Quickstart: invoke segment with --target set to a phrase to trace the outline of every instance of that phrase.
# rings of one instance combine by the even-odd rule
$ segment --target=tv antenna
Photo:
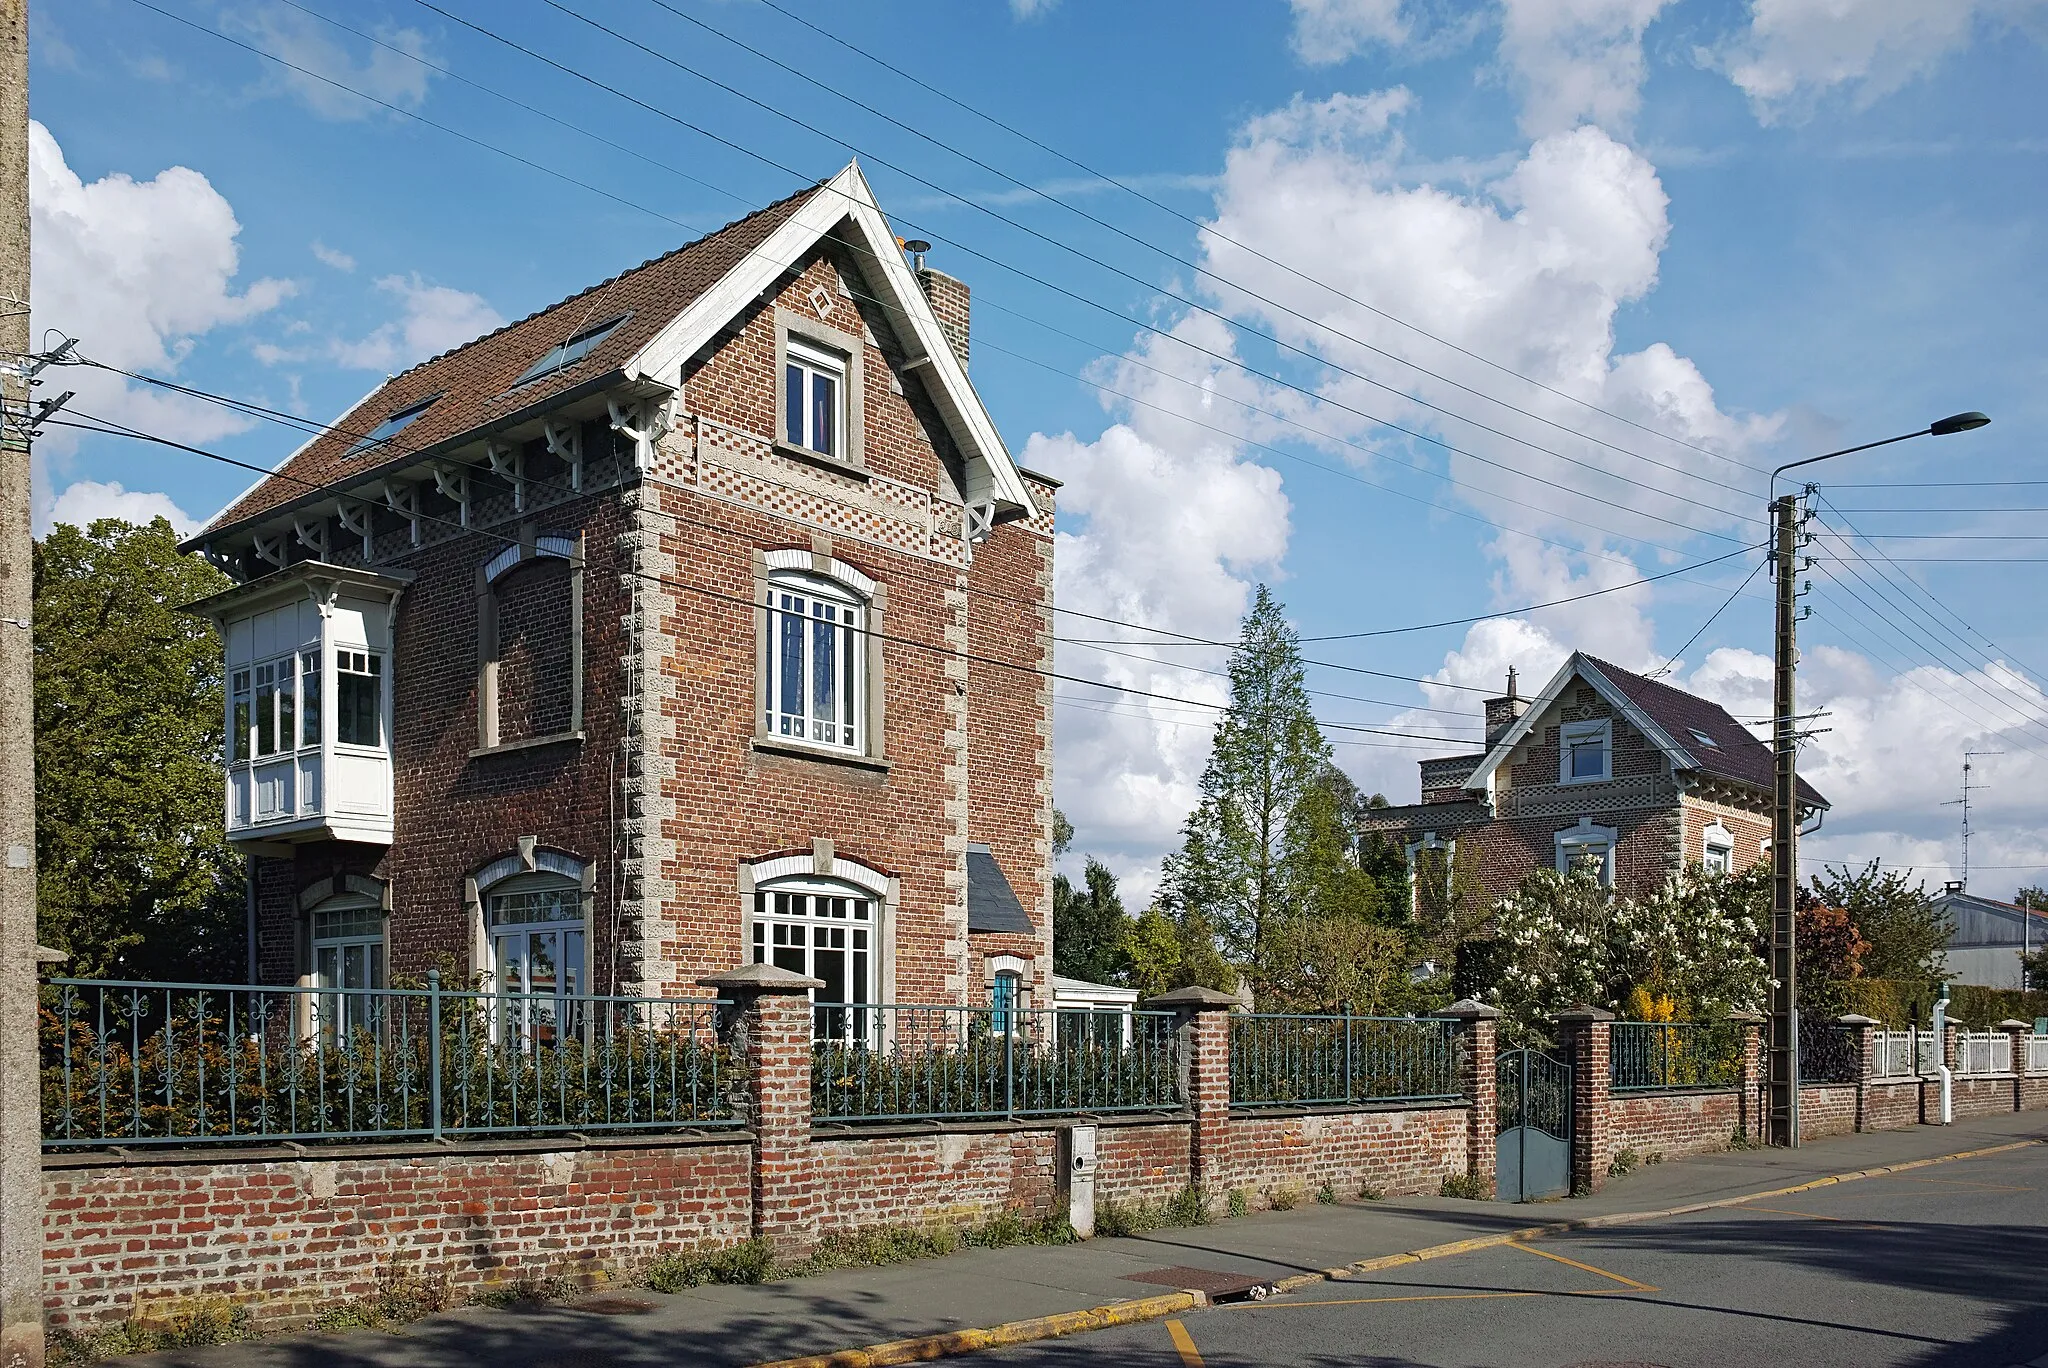
[[[1959,799],[1946,802],[1942,806],[1960,806],[1962,811],[1961,835],[1962,839],[1961,871],[1961,891],[1966,892],[1969,874],[1969,848],[1972,829],[1970,820],[1971,794],[1989,786],[1972,782],[1973,761],[1976,757],[2003,755],[2002,751],[1966,751],[1963,758],[1961,792]]]

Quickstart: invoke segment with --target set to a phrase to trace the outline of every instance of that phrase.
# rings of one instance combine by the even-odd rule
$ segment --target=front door
[[[1565,1195],[1571,1186],[1573,1068],[1570,1063],[1534,1048],[1502,1052],[1497,1059],[1497,1089],[1496,1193],[1499,1201],[1522,1201]]]

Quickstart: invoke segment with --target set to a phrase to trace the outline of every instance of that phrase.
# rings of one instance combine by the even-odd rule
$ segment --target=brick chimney
[[[921,252],[914,273],[933,309],[943,333],[963,368],[968,365],[970,337],[970,290],[963,282],[951,276],[923,265]]]
[[[1529,702],[1518,695],[1516,670],[1511,666],[1507,675],[1507,684],[1505,696],[1484,700],[1485,743],[1489,748],[1528,710]]]

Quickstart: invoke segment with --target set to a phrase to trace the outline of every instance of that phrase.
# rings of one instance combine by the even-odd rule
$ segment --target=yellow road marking
[[[1622,1275],[1517,1241],[1510,1241],[1504,1247],[1558,1262],[1614,1281],[1632,1289],[1646,1291],[1655,1290],[1648,1285]]]
[[[1229,1304],[1219,1309],[1245,1311],[1291,1309],[1311,1309],[1319,1307],[1460,1300],[1505,1299],[1557,1296],[1592,1297],[1610,1297],[1624,1295],[1629,1289],[1655,1293],[1661,1289],[1637,1283],[1633,1288],[1620,1290],[1598,1289],[1556,1292],[1512,1291],[1424,1294],[1364,1298],[1277,1302],[1249,1302]]]
[[[1203,1361],[1187,1330],[1179,1319],[1171,1319],[1166,1322],[1166,1327],[1185,1368],[1204,1368]]]
[[[1888,1229],[1882,1224],[1860,1221],[1848,1218],[1780,1208],[1750,1205],[1746,1205],[1738,1209],[1744,1210],[1796,1216],[1830,1222],[1852,1224],[1867,1229]]]

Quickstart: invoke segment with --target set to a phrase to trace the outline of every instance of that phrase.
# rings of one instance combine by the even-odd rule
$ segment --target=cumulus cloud
[[[114,518],[143,525],[160,516],[166,519],[181,538],[194,534],[201,525],[165,493],[126,490],[120,483],[81,480],[36,503],[35,534],[42,537],[58,522],[85,528],[100,518]]]
[[[218,328],[241,324],[267,312],[294,292],[291,282],[264,277],[236,290],[240,225],[230,205],[197,170],[172,166],[145,182],[117,172],[88,183],[68,166],[59,144],[42,124],[30,123],[30,187],[34,291],[32,327],[39,340],[51,329],[78,338],[83,354],[128,370],[174,372],[200,338]],[[103,371],[77,367],[65,372],[64,385],[79,392],[72,407],[187,442],[202,442],[246,429],[248,422],[216,406],[128,383]],[[64,429],[52,428],[45,444],[60,454],[73,443]]]
[[[503,326],[506,321],[480,295],[426,282],[417,274],[384,276],[376,282],[377,289],[398,299],[401,310],[400,318],[383,324],[358,341],[332,343],[332,360],[356,369],[396,371]]]
[[[1630,127],[1638,110],[1645,73],[1643,34],[1671,0],[1503,0],[1500,58],[1522,101],[1521,126],[1531,137],[1568,130],[1584,120],[1617,131]]]
[[[1745,92],[1758,119],[1765,124],[1807,118],[1822,98],[1835,91],[1847,95],[1855,107],[1865,107],[1935,69],[1947,57],[1968,46],[1980,25],[2031,27],[2038,33],[2048,7],[2042,0],[1946,0],[1942,4],[1915,0],[1752,0],[1747,30],[1720,50],[1702,54]]]
[[[222,14],[221,27],[303,70],[265,67],[266,88],[291,95],[318,117],[335,121],[359,121],[384,112],[374,103],[328,82],[337,82],[400,109],[417,109],[426,99],[434,71],[415,58],[432,59],[426,36],[417,29],[384,25],[374,31],[383,46],[360,43],[360,55],[336,29],[303,12],[278,5],[261,5]]]

